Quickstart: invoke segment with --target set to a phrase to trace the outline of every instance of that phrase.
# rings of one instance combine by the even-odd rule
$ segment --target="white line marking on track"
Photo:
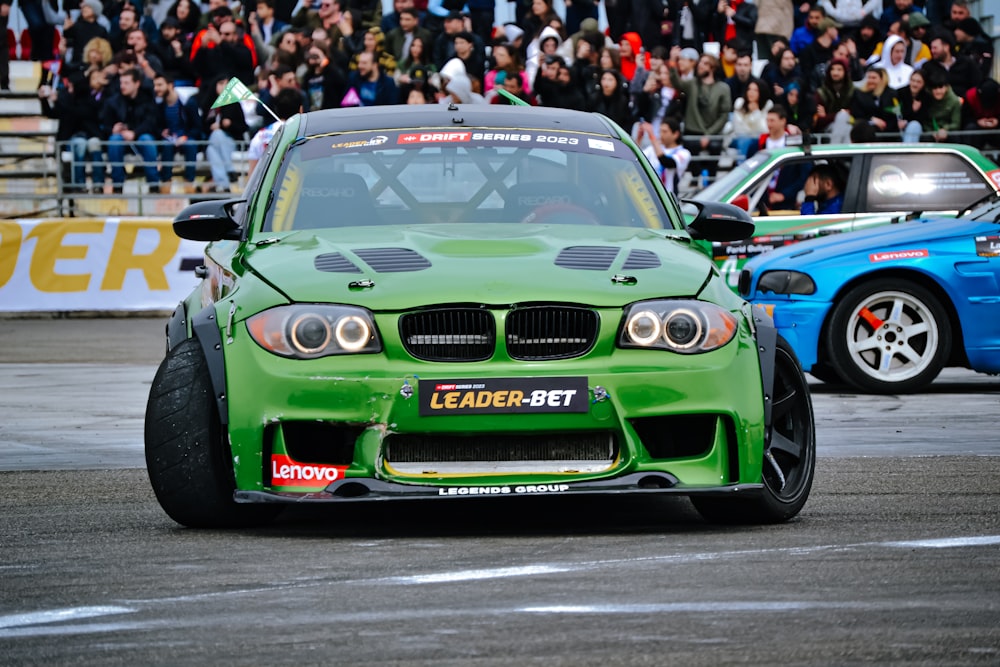
[[[119,606],[86,606],[84,607],[75,607],[0,616],[0,629],[42,624],[62,622],[118,614],[133,613],[138,610],[132,608]]]
[[[534,566],[470,570],[400,577],[393,577],[391,581],[406,584],[446,583],[521,576],[527,576],[541,574],[560,573],[575,570],[578,566],[561,566],[538,565]]]
[[[1000,544],[1000,536],[979,536],[977,537],[967,537],[934,539],[892,542],[882,543],[887,546],[892,547],[917,548],[949,548],[973,546],[986,546]]]

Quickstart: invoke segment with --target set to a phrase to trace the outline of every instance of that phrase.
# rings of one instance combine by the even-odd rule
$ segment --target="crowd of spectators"
[[[861,135],[882,140],[929,141],[958,140],[999,147],[1000,85],[992,77],[993,44],[963,0],[725,0],[605,0],[608,29],[599,30],[596,0],[566,0],[563,14],[548,0],[513,0],[516,20],[499,26],[494,20],[496,0],[394,0],[392,12],[384,15],[381,0],[211,0],[175,0],[157,22],[150,0],[18,0],[29,27],[21,54],[47,63],[39,93],[46,114],[59,119],[59,139],[70,143],[75,157],[71,188],[86,189],[84,163],[108,155],[110,185],[100,173],[91,174],[94,189],[120,191],[124,178],[123,155],[130,150],[141,156],[150,191],[158,192],[171,181],[175,159],[181,159],[185,187],[194,188],[194,157],[203,149],[212,169],[211,189],[227,190],[233,178],[231,156],[236,144],[271,126],[273,108],[280,99],[284,113],[351,106],[442,103],[509,104],[501,89],[530,104],[601,112],[632,132],[672,188],[694,155],[719,156],[726,148],[740,161],[762,147],[780,145],[789,134],[826,133],[839,143]],[[213,102],[233,76],[255,92],[260,103],[212,108]],[[0,87],[8,87],[8,45],[1,45]],[[11,0],[0,0],[0,19],[6,24]]]

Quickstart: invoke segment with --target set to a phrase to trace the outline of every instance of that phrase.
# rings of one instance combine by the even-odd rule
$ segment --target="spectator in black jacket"
[[[199,96],[203,104],[210,98],[214,101],[215,92],[212,83],[218,75],[235,76],[248,86],[254,84],[254,55],[242,40],[242,36],[231,16],[221,17],[217,28],[213,20],[207,24],[200,47],[195,51],[192,61],[193,68],[201,81]]]
[[[77,69],[64,79],[64,84],[57,92],[47,85],[39,88],[38,92],[43,113],[46,117],[58,120],[56,142],[67,142],[73,154],[73,160],[69,174],[69,182],[65,189],[69,192],[86,192],[85,164],[88,153],[92,156],[96,153],[95,165],[100,162],[100,126],[96,106],[90,101],[87,78]]]
[[[939,32],[933,37],[930,43],[932,58],[931,62],[925,63],[923,69],[931,66],[943,68],[954,92],[959,96],[964,95],[966,91],[978,85],[982,81],[983,75],[972,60],[964,56],[955,54],[955,41],[951,33]]]
[[[174,80],[175,86],[181,87],[194,86],[197,78],[190,59],[190,41],[185,39],[181,31],[180,23],[176,18],[167,16],[160,26],[160,40],[149,46],[150,52],[157,56],[162,65],[162,72],[168,75]]]
[[[599,88],[594,94],[590,105],[587,110],[603,114],[614,121],[628,133],[630,134],[634,120],[632,116],[628,86],[621,74],[615,70],[605,69],[601,74],[599,81]]]
[[[156,104],[152,96],[141,87],[142,73],[136,68],[131,68],[119,73],[119,92],[105,101],[101,116],[103,132],[109,136],[108,151],[114,193],[122,193],[125,178],[124,159],[126,148],[130,148],[142,157],[142,166],[151,193],[159,193],[157,166],[156,138],[159,134]]]
[[[187,192],[193,192],[196,173],[199,142],[202,138],[202,120],[196,98],[192,96],[182,101],[175,88],[173,80],[167,75],[159,74],[154,79],[154,91],[157,97],[158,122],[164,142],[161,146],[161,155],[162,161],[160,173],[161,191],[168,191],[174,165],[174,158],[178,151],[184,155],[184,178]]]
[[[339,108],[348,87],[347,74],[327,56],[323,49],[314,45],[308,50],[306,60],[307,70],[301,81],[301,88],[306,96],[308,103],[303,107],[312,110]]]

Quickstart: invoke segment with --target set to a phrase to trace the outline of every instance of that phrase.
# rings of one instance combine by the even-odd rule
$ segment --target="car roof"
[[[526,107],[506,105],[432,105],[390,105],[321,110],[302,114],[299,135],[307,137],[341,132],[428,127],[480,127],[584,132],[616,137],[608,120],[599,114],[547,107]]]
[[[887,142],[879,143],[835,144],[813,144],[806,146],[788,146],[769,150],[772,155],[781,156],[790,154],[801,155],[810,154],[814,155],[872,153],[913,153],[956,152],[965,154],[971,157],[982,157],[981,153],[970,145],[942,143],[927,143],[911,144]]]

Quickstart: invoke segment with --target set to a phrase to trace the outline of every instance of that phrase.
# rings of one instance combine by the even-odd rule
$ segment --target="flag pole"
[[[259,104],[277,121],[281,121],[277,114],[257,97],[251,90],[236,77],[232,77],[228,82],[224,89],[212,105],[212,109],[240,102],[246,100],[253,99]]]

